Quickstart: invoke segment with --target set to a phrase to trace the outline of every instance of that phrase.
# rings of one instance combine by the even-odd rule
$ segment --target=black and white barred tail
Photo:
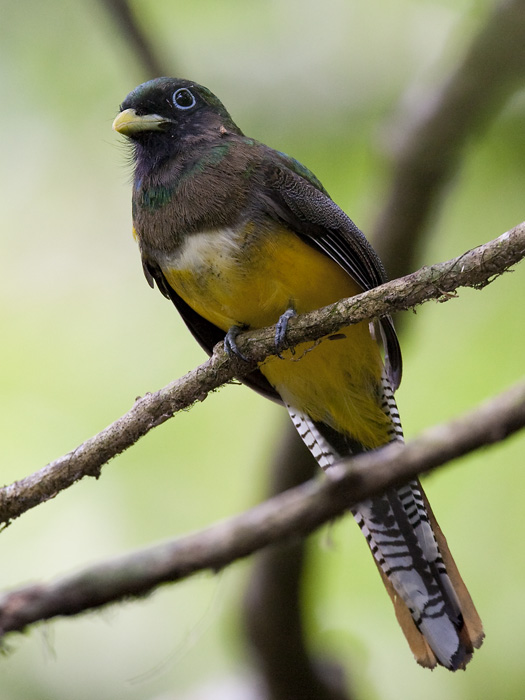
[[[398,620],[418,663],[431,669],[438,663],[451,670],[465,668],[475,648],[479,647],[484,637],[481,622],[418,480],[414,480],[399,489],[390,489],[381,496],[366,500],[352,511],[367,541],[386,587],[392,599]],[[363,448],[349,437],[337,433],[326,425],[312,420],[306,415],[288,406],[289,413],[298,432],[322,468],[326,470],[343,457],[362,452]],[[383,395],[382,408],[391,421],[391,440],[404,440],[397,407],[386,375],[383,379]]]

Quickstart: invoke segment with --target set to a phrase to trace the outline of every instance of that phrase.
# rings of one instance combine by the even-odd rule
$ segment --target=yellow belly
[[[162,267],[169,284],[192,308],[209,321],[226,331],[233,325],[244,325],[250,328],[265,327],[276,323],[281,314],[289,308],[303,313],[356,294],[363,290],[335,262],[306,244],[296,235],[285,229],[273,230],[255,238],[250,228],[245,228],[241,233],[230,230],[193,234],[177,258],[166,262]],[[357,440],[369,449],[388,442],[389,421],[380,408],[380,382],[382,362],[377,344],[370,334],[368,324],[364,322],[341,330],[344,339],[323,339],[319,344],[307,343],[298,346],[293,354],[287,350],[283,359],[273,356],[260,365],[260,370],[285,401],[315,420],[320,420]]]

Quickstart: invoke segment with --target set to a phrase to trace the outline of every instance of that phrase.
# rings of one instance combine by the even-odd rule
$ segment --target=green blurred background
[[[0,31],[1,140],[0,205],[1,462],[3,483],[24,477],[100,430],[130,407],[135,397],[158,388],[197,365],[204,357],[169,303],[147,287],[130,230],[130,171],[126,151],[110,127],[122,98],[146,76],[102,5],[84,0],[73,3],[2,0]],[[298,158],[315,172],[338,202],[366,232],[378,213],[389,184],[388,155],[407,110],[449,72],[483,22],[492,3],[449,0],[350,1],[276,0],[167,2],[134,3],[146,30],[154,37],[171,72],[201,82],[218,94],[246,133]],[[521,698],[525,693],[523,654],[525,621],[522,493],[525,440],[523,434],[425,479],[428,495],[485,623],[487,639],[465,673],[429,672],[417,667],[400,632],[365,543],[349,517],[315,536],[306,592],[308,627],[315,649],[344,663],[359,698],[374,700],[488,698]],[[106,466],[99,481],[88,479],[14,522],[1,536],[1,588],[49,578],[116,554],[207,525],[256,503],[264,496],[268,463],[286,422],[282,410],[240,386],[229,386],[151,433],[132,449]],[[251,672],[238,606],[250,565],[244,561],[216,576],[200,575],[140,601],[40,626],[8,640],[8,654],[0,659],[0,697],[4,700],[200,699],[203,685],[231,700],[248,696],[236,685]],[[465,291],[448,304],[427,304],[408,319],[403,338],[405,374],[398,398],[407,436],[464,411],[522,377],[525,334],[523,329],[524,269],[519,267],[481,292]],[[420,251],[420,264],[447,259],[496,236],[523,220],[524,91],[514,96],[484,134],[470,143],[463,163],[433,219],[431,235]]]

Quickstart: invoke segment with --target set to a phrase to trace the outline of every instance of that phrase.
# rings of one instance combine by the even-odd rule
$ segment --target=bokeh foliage
[[[81,0],[72,3],[3,0],[0,28],[0,60],[2,156],[0,160],[0,285],[2,481],[9,484],[72,448],[129,408],[135,396],[156,389],[194,366],[204,357],[169,304],[146,286],[130,231],[129,176],[126,151],[110,128],[119,103],[136,84],[147,78],[101,4]],[[332,195],[365,231],[372,225],[389,182],[388,155],[403,129],[403,112],[423,100],[449,71],[484,20],[492,3],[442,0],[367,3],[305,0],[158,2],[135,2],[137,13],[175,73],[204,83],[220,96],[245,132],[301,159],[318,175]],[[486,625],[487,640],[465,673],[427,672],[414,665],[363,540],[348,518],[315,537],[305,596],[314,648],[345,663],[359,698],[388,700],[522,696],[525,562],[520,547],[525,533],[522,511],[524,440],[523,435],[426,479],[427,492]],[[201,527],[253,504],[264,494],[265,469],[285,419],[281,410],[241,387],[231,385],[161,427],[103,469],[101,480],[86,480],[16,522],[1,535],[1,588],[50,577],[146,543]],[[76,619],[55,621],[9,642],[11,653],[1,659],[0,694],[3,700],[88,699],[191,697],[191,689],[205,682],[218,691],[224,681],[247,676],[249,660],[237,609],[248,565],[243,562],[215,577],[200,576],[175,587],[167,587],[145,600]],[[461,291],[457,300],[423,306],[406,326],[404,338],[405,376],[398,397],[407,435],[460,413],[523,376],[525,270],[519,267],[481,292]],[[472,139],[459,172],[449,186],[419,256],[422,264],[445,259],[496,236],[523,219],[523,185],[525,92],[517,93],[483,135]]]

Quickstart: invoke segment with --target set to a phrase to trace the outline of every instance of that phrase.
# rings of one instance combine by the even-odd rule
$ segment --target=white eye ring
[[[174,104],[177,108],[182,110],[186,110],[190,109],[195,106],[196,102],[195,96],[193,94],[189,89],[185,88],[180,88],[174,92],[172,99]]]

